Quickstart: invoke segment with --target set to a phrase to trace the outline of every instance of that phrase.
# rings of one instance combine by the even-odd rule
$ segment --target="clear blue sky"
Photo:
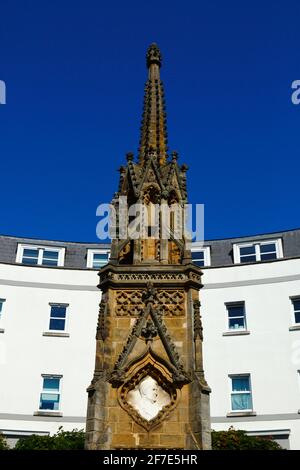
[[[166,92],[170,150],[174,149],[180,152],[180,161],[189,164],[188,185],[190,202],[205,204],[205,237],[209,239],[268,232],[299,227],[299,144],[300,106],[293,105],[290,98],[292,81],[300,78],[300,1],[253,1],[249,2],[216,0],[202,1],[141,1],[51,0],[1,0],[0,11],[0,79],[7,83],[7,105],[0,105],[0,147],[1,163],[0,234],[63,240],[96,241],[96,208],[99,203],[109,201],[117,188],[118,168],[124,161],[125,152],[137,151],[144,84],[146,79],[145,52],[151,42],[158,42],[164,58],[161,72]]]

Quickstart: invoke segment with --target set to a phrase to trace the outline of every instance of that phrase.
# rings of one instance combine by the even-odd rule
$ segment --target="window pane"
[[[51,330],[64,330],[65,328],[65,322],[64,318],[63,320],[54,319],[50,319],[50,323],[49,328]]]
[[[255,246],[253,245],[254,246],[240,247],[240,255],[250,255],[254,254],[255,256]]]
[[[240,262],[243,263],[256,261],[256,256],[254,255],[250,255],[248,256],[240,256]]]
[[[38,258],[29,258],[23,257],[22,262],[23,264],[36,265],[38,264]]]
[[[277,259],[277,256],[276,251],[275,253],[261,254],[261,258],[262,262],[264,260],[268,260]]]
[[[106,261],[108,258],[108,254],[106,253],[96,253],[93,255],[93,259],[96,260],[102,260]]]
[[[23,256],[28,257],[34,257],[38,258],[38,249],[24,249],[23,252]]]
[[[276,252],[276,245],[275,243],[271,243],[269,244],[264,244],[260,245],[260,252],[263,253],[272,252]]]
[[[51,317],[60,318],[65,318],[66,314],[66,307],[64,306],[51,306]]]
[[[56,266],[58,265],[58,261],[56,260],[52,260],[44,259],[43,257],[42,264],[42,265],[47,266]]]
[[[58,251],[53,251],[45,250],[43,253],[42,265],[53,266],[57,266],[58,264],[58,258],[59,254]]]
[[[53,410],[58,410],[59,408],[59,394],[50,394],[42,393],[41,396],[40,405],[40,409]]]
[[[59,255],[58,251],[52,251],[44,250],[43,254],[43,258],[52,259],[56,259],[56,260],[58,259],[58,255]]]
[[[248,392],[248,394],[240,393],[242,394],[235,394],[231,396],[232,410],[241,410],[252,409],[252,401],[251,396]]]
[[[244,318],[233,318],[229,319],[229,328],[231,329],[235,329],[244,328],[245,326]]]
[[[43,383],[43,389],[44,391],[49,390],[53,391],[57,390],[58,392],[59,388],[60,378],[44,378]]]
[[[0,300],[0,316],[2,311],[3,302],[4,301]]]
[[[192,259],[195,260],[199,260],[199,259],[203,260],[204,258],[204,252],[203,250],[201,251],[192,251]]]
[[[300,299],[298,300],[294,300],[293,302],[294,310],[296,311],[300,311]]]
[[[106,264],[107,264],[108,260],[108,254],[106,253],[95,253],[93,256],[93,268],[100,268]]]
[[[236,378],[232,378],[232,390],[235,391],[248,391],[250,390],[249,381],[249,377],[234,377]]]
[[[198,266],[203,267],[204,267],[204,260],[193,260],[193,263]]]
[[[300,311],[296,312],[295,313],[295,323],[300,323]]]
[[[228,312],[228,314],[230,318],[240,316],[244,316],[244,306],[242,305],[237,305],[235,306],[227,306]]]
[[[93,261],[93,268],[100,268],[104,266],[106,263],[107,265],[107,260],[105,261]]]

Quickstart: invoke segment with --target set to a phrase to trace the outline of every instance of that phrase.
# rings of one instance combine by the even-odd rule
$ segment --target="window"
[[[18,248],[16,261],[23,264],[30,265],[55,266],[63,266],[64,260],[64,254],[65,250],[64,248],[50,247],[44,247],[28,245],[19,245]]]
[[[63,331],[65,330],[66,322],[66,313],[68,305],[69,304],[50,304],[51,309],[50,311],[50,315],[49,330],[59,331]]]
[[[277,259],[283,257],[282,250],[282,244],[280,239],[272,241],[267,241],[252,243],[236,244],[233,249],[234,253],[234,263],[247,263],[259,261],[265,261]]]
[[[250,382],[250,375],[238,375],[230,377],[231,381],[231,407],[232,411],[252,411],[252,396]]]
[[[226,304],[228,316],[228,326],[229,330],[244,329],[246,329],[246,323],[245,306],[244,302],[240,302],[238,303]]]
[[[210,264],[210,252],[209,247],[203,247],[202,249],[198,249],[194,248],[191,253],[192,255],[192,259],[193,263],[200,267],[209,266]]]
[[[44,375],[43,378],[42,392],[40,395],[40,402],[39,409],[41,410],[58,411],[60,404],[60,394],[61,376]]]
[[[3,304],[4,306],[5,299],[0,299],[0,319],[2,318]]]
[[[88,250],[87,259],[87,267],[90,268],[97,269],[101,269],[102,267],[108,263],[109,255],[109,250]]]
[[[294,320],[296,324],[300,324],[300,297],[298,298],[292,299],[294,314]]]

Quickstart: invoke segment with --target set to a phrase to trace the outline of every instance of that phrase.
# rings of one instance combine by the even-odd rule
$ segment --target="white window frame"
[[[36,266],[40,266],[48,268],[54,268],[64,266],[65,251],[65,247],[60,247],[40,245],[18,244],[16,259],[16,262],[30,267]],[[38,249],[38,261],[36,265],[27,264],[23,263],[23,255],[25,249]],[[53,251],[58,252],[58,264],[55,266],[51,266],[42,264],[43,258],[43,252],[46,251]]]
[[[275,244],[276,254],[276,259],[284,258],[283,257],[282,239],[271,239],[270,240],[266,240],[250,242],[240,243],[234,244],[233,246],[234,264],[244,264],[257,262],[262,260],[261,259],[260,246],[267,245],[273,243]],[[245,263],[241,262],[240,252],[240,248],[247,247],[252,247],[255,246],[255,253],[256,261],[249,261]],[[263,262],[272,261],[274,260],[263,260]]]
[[[61,412],[62,406],[62,400],[61,402],[62,395],[62,385],[63,375],[61,374],[41,374],[41,383],[40,392],[39,396],[38,409],[40,413],[57,413]],[[44,378],[48,378],[59,379],[59,389],[57,393],[52,392],[55,394],[59,394],[59,405],[57,410],[43,409],[40,408],[41,396],[41,394],[49,392],[44,392]]]
[[[300,295],[296,296],[294,296],[290,297],[291,304],[292,316],[292,322],[293,326],[299,326],[300,328],[300,322],[297,323],[295,320],[295,313],[299,311],[297,310],[296,312],[294,306],[294,301],[300,301]]]
[[[204,265],[203,267],[207,267],[211,265],[210,247],[208,246],[203,246],[199,247],[193,247],[191,250],[192,253],[196,252],[200,252],[200,251],[204,253]],[[199,266],[200,267],[201,269],[201,266]],[[192,261],[194,261],[193,259]]]
[[[3,320],[3,312],[4,304],[6,301],[6,299],[2,298],[0,298],[0,302],[2,305],[2,307],[0,311],[0,321]]]
[[[50,332],[57,333],[68,333],[69,321],[69,303],[61,302],[49,302],[49,307],[48,321],[46,331],[50,333]],[[65,323],[65,327],[64,330],[60,330],[50,329],[51,311],[51,307],[54,306],[65,307],[66,309]]]
[[[247,317],[245,301],[232,301],[228,302],[225,302],[226,312],[226,331],[229,332],[247,331]],[[244,327],[240,328],[230,328],[229,325],[229,315],[228,306],[229,308],[232,307],[239,306],[242,305],[244,310]]]
[[[93,259],[95,254],[107,254],[107,259],[108,259],[107,263],[109,260],[110,254],[110,250],[108,249],[88,249],[87,252],[87,268],[96,269],[100,270],[99,269],[101,268],[94,268],[93,265]]]
[[[252,387],[251,374],[249,373],[238,373],[234,374],[229,374],[229,379],[230,399],[230,412],[233,413],[246,413],[253,412],[254,407],[253,404],[253,394]],[[235,410],[232,409],[232,398],[231,400],[232,395],[237,395],[242,393],[248,393],[251,397],[252,408]],[[233,389],[232,379],[235,378],[242,378],[244,377],[248,377],[249,379],[249,392],[245,391],[234,392]]]

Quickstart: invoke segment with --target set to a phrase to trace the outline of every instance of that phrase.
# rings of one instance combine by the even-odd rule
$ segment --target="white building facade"
[[[211,389],[211,411],[212,429],[219,430],[230,428],[243,429],[252,435],[272,436],[285,448],[300,449],[300,229],[284,232],[244,238],[209,241],[203,245],[194,244],[192,249],[194,262],[203,267],[203,288],[200,293],[202,319],[204,334],[204,364],[206,377]],[[95,353],[95,338],[100,298],[100,292],[97,288],[99,268],[108,262],[109,245],[48,241],[2,236],[0,240],[0,430],[12,445],[19,438],[33,433],[42,435],[56,432],[61,425],[65,430],[84,429],[87,403],[86,389],[92,379]]]

